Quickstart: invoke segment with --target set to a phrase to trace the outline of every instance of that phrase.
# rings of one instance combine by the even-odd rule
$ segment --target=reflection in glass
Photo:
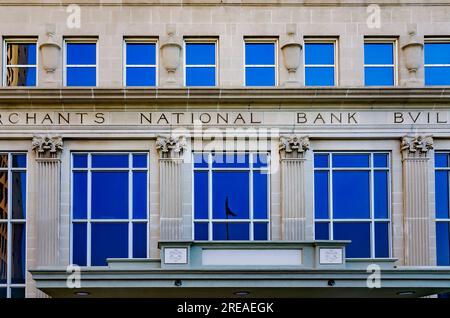
[[[36,86],[36,67],[7,67],[6,74],[6,86]]]
[[[7,280],[7,253],[8,237],[8,233],[7,229],[8,227],[7,223],[0,223],[0,284],[6,284]]]
[[[13,171],[12,174],[12,219],[25,219],[26,217],[26,171]]]
[[[12,224],[12,239],[11,262],[11,283],[16,284],[25,284],[25,246],[26,242],[25,237],[26,232],[25,229],[25,224]]]
[[[0,219],[7,219],[8,217],[8,175],[7,171],[0,171]]]
[[[1,154],[0,157],[0,168],[7,168],[8,166],[8,155],[6,154]]]

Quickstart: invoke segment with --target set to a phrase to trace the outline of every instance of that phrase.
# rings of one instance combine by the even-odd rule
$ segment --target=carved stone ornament
[[[403,136],[401,144],[401,150],[405,158],[412,157],[426,157],[429,150],[433,149],[434,145],[433,144],[433,140],[432,136]]]
[[[309,150],[310,146],[309,138],[306,136],[301,136],[303,137],[292,135],[294,136],[281,136],[280,139],[279,151],[283,154],[288,155],[291,157],[303,157],[306,151]]]
[[[34,136],[32,142],[32,149],[35,150],[38,157],[45,158],[53,158],[58,157],[59,153],[63,150],[63,141],[61,136],[56,136],[46,135],[44,136]]]
[[[174,137],[172,136],[158,136],[156,142],[156,147],[160,154],[162,158],[179,158],[187,147],[186,138],[183,136]]]

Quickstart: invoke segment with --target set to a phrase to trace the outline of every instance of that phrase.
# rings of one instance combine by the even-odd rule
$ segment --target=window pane
[[[206,153],[198,153],[194,154],[194,167],[197,168],[207,168],[208,166],[208,154]]]
[[[250,167],[249,160],[249,155],[247,154],[213,154],[212,158],[213,164],[213,168],[248,168]]]
[[[310,65],[334,65],[334,43],[305,43],[305,64]]]
[[[156,67],[127,67],[126,72],[126,86],[137,86],[135,87],[144,86],[156,86]]]
[[[26,231],[25,224],[12,224],[12,230],[11,263],[11,284],[25,284],[25,269],[26,235]]]
[[[374,171],[374,210],[375,218],[388,218],[388,212],[389,208],[388,206],[389,202],[388,183],[388,171]]]
[[[216,82],[215,67],[186,67],[186,86],[215,86]]]
[[[223,223],[213,223],[213,240],[249,240],[249,223],[234,223],[227,222]]]
[[[73,264],[81,266],[86,266],[87,262],[87,223],[73,223],[73,260]]]
[[[8,155],[6,154],[0,154],[0,168],[7,168],[8,166]]]
[[[374,167],[377,168],[387,168],[388,166],[388,154],[374,154]]]
[[[376,222],[375,225],[375,257],[385,258],[389,257],[389,223],[385,222]]]
[[[435,171],[435,180],[436,184],[435,189],[436,211],[436,218],[449,218],[449,202],[449,171]]]
[[[253,201],[254,219],[268,219],[268,177],[267,172],[255,171],[253,173]]]
[[[208,219],[208,171],[196,171],[194,174],[194,213],[195,219]]]
[[[0,261],[0,284],[6,284],[7,282],[7,261],[8,253],[7,249],[8,239],[8,228],[7,223],[0,223],[0,234],[1,232],[0,241],[0,256],[1,254]]]
[[[7,298],[7,288],[0,288],[0,299],[4,299]]]
[[[95,168],[128,168],[129,166],[129,158],[128,154],[122,154],[118,155],[92,155],[92,167]]]
[[[87,172],[73,172],[73,219],[87,219]]]
[[[268,240],[268,223],[254,223],[254,240]]]
[[[315,154],[314,157],[314,164],[315,168],[326,168],[329,166],[328,159],[328,154]]]
[[[212,186],[213,192],[213,219],[245,219],[249,218],[249,172],[245,171],[215,171],[212,176],[213,182]]]
[[[12,208],[12,219],[26,219],[26,171],[12,171],[12,203],[11,201]]]
[[[128,219],[128,172],[92,172],[92,218],[97,219]]]
[[[128,223],[92,223],[92,266],[107,266],[106,258],[128,258]]]
[[[148,157],[147,154],[134,154],[133,157],[133,168],[146,168],[147,166]]]
[[[369,167],[370,163],[370,155],[366,154],[333,154],[332,160],[333,166],[333,167],[338,168],[350,168]]]
[[[357,219],[370,218],[370,202],[369,171],[333,171],[333,212],[334,218],[343,219],[350,219],[354,218]]]
[[[246,86],[275,86],[275,68],[271,67],[246,67],[245,72],[246,82]]]
[[[215,43],[186,43],[186,65],[215,65],[215,59],[216,55],[215,50]]]
[[[436,153],[435,156],[435,167],[444,167],[442,168],[448,167],[448,154],[446,153]]]
[[[27,166],[27,156],[24,154],[13,154],[12,157],[12,167],[15,168],[26,168]]]
[[[136,172],[136,170],[133,174],[133,219],[147,219],[147,192],[148,194],[147,187],[147,172],[143,171]]]
[[[245,65],[275,65],[275,43],[245,43]]]
[[[392,67],[365,67],[365,85],[368,86],[393,86],[394,84],[394,68]]]
[[[450,85],[450,67],[425,67],[425,85]]]
[[[329,179],[327,171],[316,171],[314,174],[315,179],[314,182],[314,188],[315,210],[315,219],[327,219],[329,214]]]
[[[0,205],[0,219],[7,219],[8,217],[8,189],[8,175],[7,171],[0,171],[0,202],[4,203]]]
[[[36,67],[7,67],[6,72],[6,86],[36,86]]]
[[[194,240],[208,240],[208,223],[195,223],[194,226]]]
[[[450,222],[436,222],[436,230],[437,252],[437,266],[450,266]]]
[[[146,258],[147,256],[147,223],[134,223],[133,226],[133,258]]]
[[[96,65],[96,43],[67,43],[67,58],[66,65]]]
[[[66,86],[96,86],[96,68],[92,67],[67,67],[66,82]]]
[[[266,154],[253,154],[253,167],[256,168],[264,168],[268,167],[269,159],[268,155]]]
[[[16,299],[21,299],[25,298],[25,288],[23,287],[19,287],[21,288],[11,288],[11,298]]]
[[[73,157],[73,167],[76,168],[87,168],[88,162],[87,155],[85,154],[74,154]]]
[[[364,43],[364,64],[394,64],[393,43]]]
[[[346,246],[346,257],[351,258],[370,258],[370,223],[342,223],[334,223],[334,240],[351,240],[350,244]]]
[[[329,240],[329,223],[327,222],[321,223],[323,222],[316,222],[315,225],[315,240]]]
[[[36,65],[36,54],[37,52],[35,43],[7,43],[7,55],[6,57],[7,61],[7,65]]]
[[[425,43],[424,53],[425,57],[425,64],[450,64],[450,43]]]
[[[335,85],[334,80],[334,68],[332,67],[306,67],[305,70],[305,85],[308,86],[333,86]]]
[[[156,65],[156,47],[155,43],[126,43],[126,65]]]

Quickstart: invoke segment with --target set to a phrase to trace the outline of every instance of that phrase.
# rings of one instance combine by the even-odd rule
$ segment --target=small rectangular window
[[[323,40],[307,39],[304,44],[305,86],[333,86],[337,85],[337,68],[336,64],[337,56],[337,40]]]
[[[245,41],[245,86],[277,86],[277,42],[274,40],[253,40],[249,39]]]
[[[396,42],[393,40],[372,39],[374,40],[366,40],[364,46],[364,63],[365,85],[368,86],[392,86],[396,85]]]
[[[124,55],[124,81],[125,85],[130,87],[149,86],[157,86],[157,43],[153,40],[146,40],[148,41],[127,39],[125,42]]]
[[[37,85],[37,45],[36,40],[28,39],[6,40],[4,44],[4,76],[3,80],[4,86],[27,86],[32,87]]]
[[[185,40],[185,77],[184,81],[186,86],[217,86],[217,40]]]
[[[65,70],[64,75],[65,86],[73,87],[82,86],[97,86],[97,40],[66,40],[65,45],[65,57],[64,61],[65,65]]]
[[[450,85],[450,40],[431,40],[431,39],[425,42],[424,52],[425,64],[425,84],[430,86],[435,85]]]

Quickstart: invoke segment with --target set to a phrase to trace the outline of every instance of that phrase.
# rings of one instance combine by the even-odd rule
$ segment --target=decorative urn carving
[[[404,45],[402,47],[405,65],[408,71],[408,79],[405,80],[405,86],[415,86],[420,84],[420,83],[417,77],[417,74],[421,67],[423,62],[423,43],[419,39],[417,35],[417,24],[412,24],[408,26],[408,42]]]
[[[47,25],[46,28],[47,40],[39,46],[40,51],[42,60],[42,67],[50,77],[51,82],[53,78],[53,75],[58,68],[60,64],[60,53],[61,47],[54,41],[55,33],[54,25]]]
[[[161,47],[161,55],[162,63],[168,74],[167,84],[172,84],[176,83],[175,73],[179,67],[180,63],[181,55],[181,50],[182,48],[180,44],[175,41],[175,30],[173,26],[168,26],[167,31],[168,37],[166,42]]]
[[[297,43],[295,39],[296,31],[296,24],[289,24],[287,27],[287,34],[289,39],[288,42],[281,47],[283,58],[284,65],[287,70],[289,75],[288,79],[284,84],[290,86],[298,83],[295,76],[297,70],[300,66],[301,60],[301,52],[302,48],[301,44]]]

